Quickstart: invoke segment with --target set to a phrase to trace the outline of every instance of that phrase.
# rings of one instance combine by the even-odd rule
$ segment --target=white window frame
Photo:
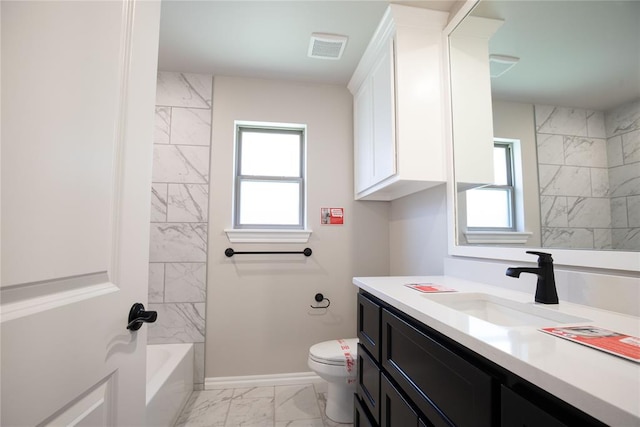
[[[525,221],[524,212],[522,165],[522,155],[521,142],[519,139],[501,138],[494,138],[494,144],[505,144],[510,146],[511,158],[511,183],[514,190],[510,193],[511,201],[510,207],[511,228],[470,227],[466,227],[463,233],[468,244],[503,244],[524,245],[533,234],[524,230]]]
[[[494,147],[498,146],[507,147],[506,153],[507,184],[502,185],[490,184],[473,190],[481,191],[485,189],[501,190],[507,193],[509,202],[507,215],[509,226],[505,227],[491,227],[479,226],[475,227],[467,226],[467,231],[497,231],[512,232],[517,230],[516,205],[516,185],[514,161],[514,142],[510,140],[494,139]]]
[[[234,127],[235,133],[232,204],[232,228],[225,231],[230,242],[235,243],[306,243],[312,231],[307,228],[307,181],[306,177],[307,165],[306,157],[307,149],[307,126],[302,124],[264,122],[234,121]],[[271,132],[299,133],[301,137],[300,164],[300,176],[295,178],[289,177],[265,177],[240,175],[241,133],[244,130]],[[300,183],[299,212],[299,223],[294,225],[266,224],[239,224],[240,183],[244,180],[255,181],[269,181],[296,182]]]

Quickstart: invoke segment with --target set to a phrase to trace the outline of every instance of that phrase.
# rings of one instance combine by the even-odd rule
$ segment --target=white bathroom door
[[[134,333],[126,329],[128,312],[134,302],[146,303],[152,146],[160,9],[160,2],[110,1],[1,1],[1,137],[1,277],[0,298],[1,354],[0,425],[5,426],[68,425],[91,426],[136,426],[145,424],[145,365],[146,326]]]

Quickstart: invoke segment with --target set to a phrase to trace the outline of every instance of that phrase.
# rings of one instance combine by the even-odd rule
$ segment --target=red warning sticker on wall
[[[344,208],[321,208],[321,224],[326,225],[342,225],[344,222]]]

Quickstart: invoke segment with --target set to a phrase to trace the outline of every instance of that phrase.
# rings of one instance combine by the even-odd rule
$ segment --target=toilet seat
[[[334,366],[345,366],[348,360],[352,361],[357,359],[357,350],[358,338],[353,339],[346,339],[326,341],[313,345],[309,351],[309,358],[318,363]]]

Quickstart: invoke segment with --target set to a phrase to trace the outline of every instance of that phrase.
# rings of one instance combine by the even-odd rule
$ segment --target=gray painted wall
[[[312,344],[326,340],[356,336],[356,288],[352,283],[352,276],[389,275],[389,202],[358,202],[353,200],[353,134],[352,97],[346,88],[338,86],[216,76],[214,84],[209,241],[209,271],[207,289],[206,378],[218,377],[307,372],[308,349]],[[313,232],[307,244],[230,244],[223,230],[232,226],[232,194],[234,139],[234,120],[307,124],[308,200],[308,223]],[[224,248],[232,247],[236,250],[300,250],[307,246],[313,249],[312,257],[272,255],[224,257]],[[343,207],[345,212],[344,226],[320,225],[320,207]],[[310,305],[316,292],[321,292],[332,301],[329,310],[312,310]]]

